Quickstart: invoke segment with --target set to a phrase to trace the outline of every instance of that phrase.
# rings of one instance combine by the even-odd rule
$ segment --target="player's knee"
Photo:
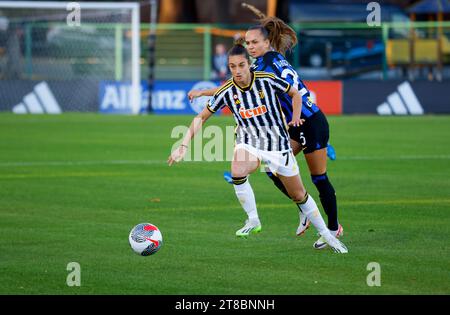
[[[328,178],[327,173],[322,173],[324,174],[316,175],[311,175],[311,177],[312,181],[317,188],[320,194],[335,194],[335,192],[334,188]]]
[[[247,167],[242,166],[244,165],[240,165],[238,163],[232,164],[231,170],[232,176],[233,177],[245,177],[249,175]]]
[[[247,176],[239,177],[232,176],[232,181],[234,185],[240,185],[244,184],[247,180],[248,178]]]
[[[307,194],[306,190],[303,188],[291,193],[290,192],[291,199],[296,203],[302,203],[305,198],[306,198]]]
[[[241,171],[237,170],[239,171],[233,171],[231,172],[232,178],[237,177],[235,178],[240,178],[248,176],[249,175],[245,173],[247,172]]]
[[[311,174],[311,178],[312,182],[316,185],[326,181],[328,181],[328,177],[326,172],[321,174],[315,175],[316,174]]]

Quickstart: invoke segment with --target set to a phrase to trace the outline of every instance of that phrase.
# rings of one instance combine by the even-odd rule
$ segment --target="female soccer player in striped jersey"
[[[337,210],[337,204],[335,191],[327,175],[327,145],[329,138],[329,127],[326,117],[317,105],[311,100],[309,91],[296,72],[283,55],[286,51],[293,48],[297,43],[296,33],[281,20],[275,17],[262,17],[259,25],[252,27],[246,32],[245,39],[248,51],[255,60],[251,68],[254,71],[264,71],[272,73],[287,81],[300,91],[302,98],[302,108],[301,117],[304,121],[301,127],[290,126],[289,130],[294,156],[303,151],[311,176],[312,181],[318,190],[321,203],[328,218],[328,228],[337,238],[343,234],[343,227],[338,223]],[[280,95],[280,102],[287,122],[292,118],[293,110],[292,102],[288,94]],[[296,233],[300,236],[305,232],[311,222],[299,211],[300,223]],[[188,93],[190,99],[200,96],[211,96],[217,89],[193,90]],[[266,172],[275,184],[285,195],[290,197],[279,177],[271,172]],[[317,249],[323,249],[328,245],[321,236],[312,246]]]
[[[231,110],[237,125],[235,147],[231,168],[234,187],[236,195],[248,217],[243,228],[236,232],[236,236],[244,236],[261,231],[261,225],[258,214],[253,190],[248,180],[248,176],[259,168],[261,161],[267,164],[272,172],[277,173],[289,196],[296,204],[299,210],[311,221],[325,241],[335,252],[342,253],[348,252],[347,248],[334,236],[329,231],[313,198],[307,194],[300,177],[297,163],[292,153],[288,131],[278,99],[282,95],[286,93],[291,97],[293,111],[289,126],[299,127],[303,122],[300,118],[301,110],[301,96],[297,89],[287,82],[269,73],[254,71],[250,72],[250,57],[244,46],[237,44],[228,52],[228,62],[232,77],[214,95],[205,108],[192,122],[189,129],[180,146],[172,152],[168,159],[169,165],[181,160],[187,152],[187,146],[205,121],[211,117],[213,113],[226,106]]]

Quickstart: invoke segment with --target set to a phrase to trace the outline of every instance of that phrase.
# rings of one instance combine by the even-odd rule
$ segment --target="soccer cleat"
[[[326,242],[335,253],[348,253],[348,250],[346,246],[334,236],[330,234],[327,235],[329,236],[324,237],[324,238]]]
[[[330,144],[328,142],[327,147],[327,156],[332,160],[336,160],[336,153],[334,147]]]
[[[223,175],[224,177],[224,179],[227,183],[232,184],[233,184],[233,182],[232,177],[230,172],[226,171],[225,171]]]
[[[299,212],[300,222],[296,232],[297,236],[300,236],[304,234],[309,227],[311,222],[310,221],[300,210]]]
[[[246,237],[251,233],[257,233],[261,232],[262,227],[259,221],[251,221],[247,219],[245,222],[245,223],[244,227],[243,227],[237,231],[236,232],[236,236],[241,237]]]
[[[324,249],[328,245],[326,241],[322,235],[313,245],[314,248],[317,249]],[[329,231],[332,233],[330,234],[336,237],[334,238],[338,238],[342,236],[344,232],[342,225],[339,224],[338,230],[336,231]]]

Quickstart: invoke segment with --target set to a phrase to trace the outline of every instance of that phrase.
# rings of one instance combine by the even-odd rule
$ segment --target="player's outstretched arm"
[[[289,88],[288,94],[292,99],[293,112],[292,121],[287,124],[291,126],[297,127],[303,124],[304,120],[300,118],[301,114],[302,99],[300,94],[298,90],[295,88],[291,86],[290,90]]]
[[[180,162],[184,157],[187,151],[188,146],[191,140],[201,128],[203,124],[207,120],[211,117],[213,113],[205,107],[202,112],[197,115],[193,120],[190,125],[189,129],[182,142],[170,155],[167,161],[170,167],[174,162]]]
[[[191,102],[192,102],[194,98],[195,98],[203,96],[212,96],[216,93],[219,88],[211,88],[213,89],[199,90],[192,90],[188,92],[188,97]]]

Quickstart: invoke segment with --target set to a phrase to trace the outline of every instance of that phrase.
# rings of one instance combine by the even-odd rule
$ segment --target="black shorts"
[[[320,110],[313,115],[305,121],[303,125],[299,127],[289,127],[290,138],[295,141],[302,145],[303,150],[304,154],[311,153],[322,148],[326,148],[329,140],[329,126],[325,115]]]

